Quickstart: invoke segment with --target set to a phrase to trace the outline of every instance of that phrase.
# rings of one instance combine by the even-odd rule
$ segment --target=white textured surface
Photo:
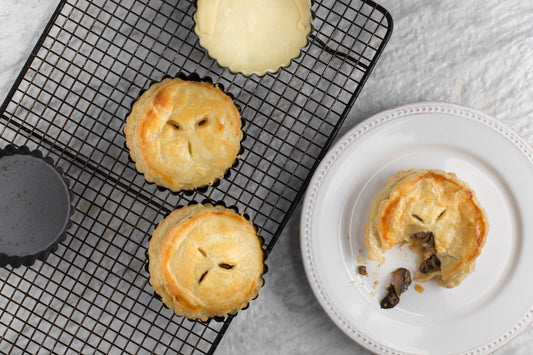
[[[527,140],[528,144],[533,144],[533,1],[469,0],[448,0],[434,1],[412,0],[379,0],[380,4],[390,11],[394,20],[394,30],[391,40],[342,129],[341,134],[361,120],[385,109],[408,103],[422,101],[446,101],[476,108],[504,121]],[[233,321],[217,350],[217,354],[364,354],[369,353],[353,342],[336,328],[319,306],[306,280],[301,261],[298,229],[300,209],[296,209],[268,261],[270,270],[266,278],[266,285],[249,309],[240,313]],[[58,0],[0,0],[0,100],[3,100],[56,5]],[[529,326],[526,331],[496,354],[533,354],[533,326]]]

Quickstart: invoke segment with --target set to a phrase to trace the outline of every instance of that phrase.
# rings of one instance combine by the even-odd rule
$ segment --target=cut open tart
[[[373,202],[370,210],[368,224],[365,229],[365,241],[370,259],[384,261],[383,252],[395,245],[403,243],[410,243],[420,255],[419,267],[415,275],[415,281],[426,281],[437,277],[437,284],[450,288],[457,286],[473,270],[476,259],[483,248],[489,227],[485,212],[479,203],[472,189],[466,184],[458,179],[455,174],[436,170],[411,169],[407,171],[401,171],[394,177],[389,178]]]

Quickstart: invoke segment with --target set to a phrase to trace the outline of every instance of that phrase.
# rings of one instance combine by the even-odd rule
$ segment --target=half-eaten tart
[[[394,177],[389,178],[372,203],[368,223],[365,229],[365,241],[370,259],[382,262],[384,258],[384,252],[397,244],[410,243],[420,256],[419,267],[413,279],[423,282],[436,278],[439,285],[450,288],[459,285],[474,268],[475,261],[484,246],[489,226],[485,212],[479,203],[473,190],[465,183],[459,180],[455,174],[437,170],[412,169],[407,171],[401,171]]]
[[[234,314],[247,306],[249,302],[257,296],[263,284],[264,262],[265,253],[262,248],[262,240],[257,234],[255,226],[243,216],[226,207],[207,204],[196,204],[181,208],[172,212],[158,224],[150,241],[148,250],[150,283],[167,307],[174,310],[176,314],[191,319],[207,320]]]

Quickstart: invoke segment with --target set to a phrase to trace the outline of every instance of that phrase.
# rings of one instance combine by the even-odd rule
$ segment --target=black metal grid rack
[[[176,316],[154,297],[145,268],[148,241],[155,224],[177,206],[204,200],[221,201],[247,214],[258,227],[269,252],[301,196],[311,175],[349,111],[384,47],[392,31],[392,20],[386,10],[371,1],[325,0],[313,2],[313,31],[301,56],[288,67],[262,77],[245,77],[220,68],[198,44],[193,28],[194,1],[150,0],[62,0],[0,110],[0,147],[12,143],[40,150],[62,168],[71,183],[76,211],[66,241],[44,262],[37,261],[32,267],[0,269],[0,352],[5,353],[213,353],[231,320],[196,322]],[[167,76],[193,73],[212,79],[235,97],[245,123],[244,151],[237,165],[217,185],[190,193],[171,193],[146,182],[129,159],[122,128],[131,105],[150,84]]]

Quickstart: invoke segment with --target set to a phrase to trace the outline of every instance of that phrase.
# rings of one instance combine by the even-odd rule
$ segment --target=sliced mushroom
[[[419,267],[419,271],[422,273],[426,274],[432,271],[440,269],[441,263],[438,257],[434,254],[427,259],[423,260]]]
[[[396,293],[393,286],[391,285],[387,288],[388,292],[387,295],[383,298],[380,304],[381,308],[385,309],[389,309],[394,307],[395,306],[399,303],[399,297]]]
[[[393,279],[392,285],[394,288],[394,290],[398,296],[399,296],[408,289],[408,287],[411,283],[412,282],[410,273],[407,269],[403,268],[400,268],[396,270],[392,273]]]
[[[433,243],[434,245],[434,236],[432,232],[418,232],[413,234],[409,237],[412,238],[423,239],[422,243]]]
[[[439,269],[441,264],[437,256],[437,251],[435,245],[435,235],[431,232],[419,232],[410,236],[410,238],[417,239],[421,239],[420,243],[423,248],[423,253],[422,262],[419,267],[419,272],[426,274],[432,271]]]
[[[407,269],[403,268],[399,268],[392,273],[393,280],[391,284],[387,287],[388,293],[382,300],[380,304],[382,308],[387,309],[392,308],[398,304],[400,299],[400,295],[407,290],[412,281],[410,273]]]

